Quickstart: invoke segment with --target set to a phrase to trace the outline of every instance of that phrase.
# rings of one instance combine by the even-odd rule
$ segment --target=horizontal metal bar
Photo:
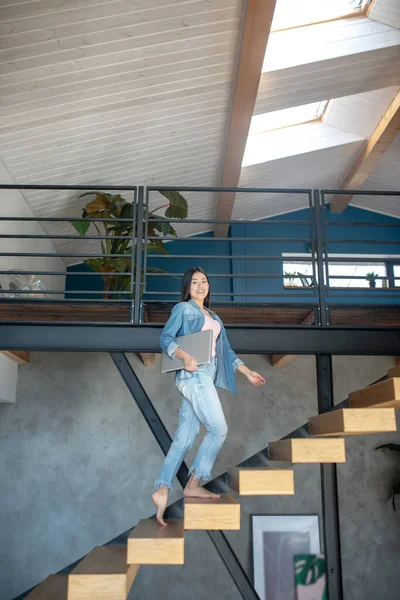
[[[219,308],[232,308],[234,305],[236,309],[238,305],[242,307],[245,305],[246,307],[261,308],[268,308],[278,306],[284,308],[293,308],[294,304],[290,302],[286,303],[276,303],[272,302],[264,303],[255,302],[251,303],[249,302],[241,303],[233,305],[231,301],[224,301],[220,302],[212,302],[213,311]],[[143,302],[144,306],[150,306],[156,304],[160,304],[165,306],[169,306],[172,310],[173,301],[163,300],[156,300],[147,299]],[[305,303],[301,305],[301,308],[305,310],[307,309],[311,310],[315,309],[317,305],[312,303]]]
[[[276,220],[272,221],[256,220],[215,219],[189,219],[185,218],[183,219],[168,219],[168,223],[206,223],[229,224],[242,224],[281,225],[310,225],[312,221],[292,221]],[[148,223],[159,222],[165,222],[165,216],[164,218],[156,219],[152,218],[147,220]]]
[[[263,326],[227,327],[229,340],[235,353],[254,354],[303,354],[328,353],[342,355],[397,355],[400,342],[400,329],[372,327],[359,329],[350,327],[284,326],[279,327],[275,326]],[[1,347],[5,350],[22,350],[97,351],[160,352],[159,337],[162,326],[128,325],[93,325],[53,324],[25,324],[21,323],[5,324],[0,322]]]
[[[374,288],[348,288],[352,290],[355,289],[359,289],[360,291],[359,293],[351,294],[336,292],[332,294],[327,294],[336,298],[340,297],[347,298],[351,298],[355,297],[358,298],[381,298],[385,296],[383,296],[375,293],[380,291]],[[395,290],[397,288],[381,288],[383,292]],[[400,298],[400,294],[396,295],[391,293],[389,298]],[[361,290],[366,290],[370,289],[374,291],[375,295],[371,292],[362,293]],[[342,308],[346,308],[345,304]],[[341,287],[336,289],[342,289]],[[392,305],[388,305],[389,308]],[[396,290],[399,291],[399,288]]]
[[[18,190],[22,189],[49,190],[77,190],[96,191],[96,186],[80,185],[56,185],[22,184],[0,184],[0,189],[5,189]],[[105,186],[101,185],[101,191],[113,191],[118,190],[133,191],[137,191],[137,186]]]
[[[213,297],[218,296],[241,296],[248,297],[252,296],[257,297],[282,297],[295,296],[297,295],[302,297],[309,296],[314,296],[315,294],[304,293],[300,294],[297,293],[297,289],[303,289],[301,288],[296,288],[296,293],[291,293],[292,290],[287,290],[287,293],[283,294],[266,292],[262,293],[255,293],[245,292],[241,293],[235,292],[213,292],[212,295]],[[150,291],[145,290],[145,295],[175,295],[180,296],[180,292],[172,292]],[[303,287],[304,291],[312,289],[313,288],[304,288]]]
[[[267,278],[265,279],[273,278],[277,278],[282,279],[286,277],[283,275],[279,275],[257,274],[217,274],[207,273],[208,277],[211,278],[219,277],[224,278]],[[182,277],[185,273],[146,273],[146,276],[151,277]]]
[[[400,227],[400,223],[396,223],[364,222],[328,222],[327,220],[326,225],[329,226],[338,226],[342,227],[351,226],[360,226],[387,227]],[[394,218],[396,217],[391,217]]]
[[[34,222],[84,222],[89,223],[93,221],[96,222],[111,222],[115,223],[126,222],[131,222],[132,224],[133,218],[117,218],[113,217],[105,218],[91,218],[89,219],[81,217],[62,217],[56,218],[48,217],[44,218],[38,217],[6,217],[0,216],[0,221],[14,221],[21,222],[19,221]]]
[[[321,196],[328,195],[377,195],[396,196],[400,195],[400,191],[378,191],[356,190],[320,190]]]
[[[205,241],[209,242],[214,241],[236,241],[259,242],[282,242],[286,243],[295,242],[307,243],[311,241],[311,238],[269,238],[257,237],[253,238],[243,237],[177,237],[179,236],[171,238],[165,238],[166,240],[170,240],[201,241]],[[150,240],[161,240],[160,236],[149,236],[145,239]]]
[[[11,257],[52,257],[59,258],[64,257],[73,258],[71,257],[87,258],[91,257],[92,258],[115,257],[131,256],[131,254],[126,256],[119,253],[112,253],[108,254],[98,253],[94,254],[78,253],[24,253],[10,253],[0,252],[0,256]]]
[[[30,301],[29,299],[23,298],[1,298],[1,305],[8,304],[16,304],[21,303],[25,305],[32,302],[35,304],[41,303],[50,304],[55,307],[61,306],[66,304],[77,305],[81,307],[91,306],[94,303],[101,303],[118,302],[121,304],[131,304],[132,300],[122,299],[110,299],[106,298],[102,299],[69,299],[47,298],[35,298],[35,300]],[[66,291],[65,293],[67,294],[70,292]],[[102,291],[97,292],[102,294]]]
[[[238,193],[242,192],[247,193],[288,193],[311,194],[312,189],[298,188],[251,188],[229,187],[199,187],[177,186],[147,186],[147,192],[156,191],[165,191],[194,192],[200,191],[201,192],[229,192]]]
[[[9,270],[7,271],[0,271],[0,276],[1,274],[24,275],[39,275],[43,276],[54,275],[77,276],[102,276],[100,277],[107,276],[127,276],[131,277],[130,271],[124,272],[123,273],[117,272],[86,272],[64,271],[31,271]]]
[[[366,276],[360,275],[359,276],[355,275],[338,275],[330,274],[328,279],[355,279],[366,280]],[[388,276],[379,276],[374,279],[379,280],[384,279],[388,279]],[[311,275],[310,275],[306,277],[311,277]]]
[[[384,264],[389,259],[383,258],[367,258],[363,259],[359,258],[333,257],[327,252],[326,257],[328,265],[331,263],[356,263],[357,265],[361,264],[365,264],[376,263]],[[325,263],[325,257],[324,260]]]
[[[326,242],[328,243],[349,244],[351,243],[356,244],[400,244],[400,240],[350,240],[344,239],[340,240],[332,239],[327,239]]]
[[[89,235],[45,235],[39,234],[35,235],[15,234],[0,234],[0,239],[78,239],[83,241],[96,239],[101,240],[106,240],[127,239],[132,240],[132,235],[126,236],[113,236],[115,235],[107,236],[103,236],[99,235],[95,236]]]
[[[40,294],[53,295],[76,294],[114,294],[119,294],[128,295],[132,293],[130,291],[108,290],[110,291],[102,290],[95,291],[91,290],[76,290],[78,291],[62,289],[64,290],[15,290],[16,291],[0,289],[0,294],[8,294],[13,293],[26,295],[27,294],[31,294],[36,295]]]
[[[209,255],[176,254],[160,255],[151,253],[147,255],[148,259],[154,258],[156,259],[160,258],[165,259],[171,258],[188,259],[219,259],[242,260],[277,260],[281,261],[296,260],[296,262],[313,262],[312,255],[309,258],[293,256],[284,256],[262,255],[264,256],[256,255],[213,255],[215,254]]]

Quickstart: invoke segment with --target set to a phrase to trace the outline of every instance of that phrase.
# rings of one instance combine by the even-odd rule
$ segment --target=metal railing
[[[187,267],[206,264],[212,287],[213,306],[227,307],[242,307],[243,321],[246,322],[246,312],[261,307],[269,308],[276,324],[279,308],[284,323],[326,326],[331,324],[331,312],[342,300],[357,299],[352,308],[359,307],[362,299],[377,300],[369,309],[379,305],[379,300],[400,298],[400,288],[396,288],[396,277],[391,273],[392,287],[369,289],[332,288],[330,266],[336,259],[330,248],[347,244],[374,245],[381,244],[394,249],[398,244],[400,261],[400,238],[397,234],[400,223],[368,221],[335,222],[327,218],[327,196],[339,194],[378,196],[400,196],[400,192],[368,192],[328,190],[253,188],[102,186],[101,192],[127,192],[132,209],[130,218],[112,216],[49,217],[0,216],[1,231],[19,222],[19,231],[0,234],[0,282],[5,278],[31,276],[53,282],[55,277],[66,278],[66,285],[41,289],[14,289],[4,286],[0,289],[0,321],[21,320],[21,314],[16,315],[17,307],[26,309],[26,320],[47,320],[50,305],[53,312],[52,320],[80,323],[78,311],[86,312],[83,320],[87,322],[143,324],[150,321],[147,314],[156,306],[167,308],[180,297],[180,279]],[[297,198],[299,207],[306,211],[306,218],[300,220],[276,217],[259,220],[242,218],[221,220],[191,217],[190,212],[184,220],[151,213],[152,194],[179,191],[182,195],[199,194],[203,200],[207,195],[228,192],[246,195],[246,204],[251,208],[253,198],[268,212],[269,199]],[[356,239],[331,237],[331,229],[340,225],[347,228],[370,227],[391,228],[391,239]],[[82,235],[74,233],[27,233],[22,229],[33,223],[48,227],[55,223],[62,225],[89,222],[96,227],[97,234]],[[292,288],[285,286],[284,262],[310,265],[309,282]],[[90,186],[60,186],[0,185],[0,190],[39,191],[94,191]],[[68,262],[87,263],[84,270],[65,271],[61,268],[43,268],[44,259],[64,259]],[[166,222],[177,229],[177,236],[155,235],[149,231],[150,215],[151,225]],[[214,237],[210,233],[216,224],[230,225],[231,231],[226,237]],[[55,241],[59,244],[59,251],[52,252],[39,245]],[[334,279],[365,280],[365,276],[334,275]],[[112,250],[117,241],[126,241],[123,254]],[[94,259],[101,262],[101,272],[91,270],[89,262]],[[102,235],[97,225],[113,226],[112,233]],[[195,228],[191,235],[179,235],[182,226]],[[41,305],[43,309],[42,319],[32,318],[32,307],[38,312]],[[23,246],[11,251],[4,244],[18,241]],[[165,245],[164,252],[150,252],[161,240]],[[368,256],[367,263],[382,263],[382,258]],[[315,315],[310,319],[300,312],[294,317],[295,308]],[[125,224],[129,225],[129,235],[119,235]],[[340,262],[355,262],[353,257],[341,257]],[[35,244],[34,252],[25,246],[28,241]],[[245,231],[246,227],[255,228],[259,233]],[[77,244],[85,244],[83,251],[77,251]],[[74,245],[72,251],[67,250],[70,242]],[[237,225],[243,231],[236,233]]]

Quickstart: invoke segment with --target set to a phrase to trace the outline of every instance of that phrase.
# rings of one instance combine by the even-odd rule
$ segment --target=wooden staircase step
[[[68,582],[68,575],[50,575],[33,590],[27,595],[25,600],[67,600]]]
[[[138,569],[138,565],[127,565],[127,551],[125,547],[110,547],[98,546],[93,549],[77,566],[68,577],[68,600],[125,600],[129,592]]]
[[[240,495],[246,496],[253,495],[294,495],[294,474],[293,470],[287,469],[259,468],[252,468],[237,467],[228,470],[229,480],[229,486]]]
[[[221,494],[220,498],[215,499],[199,498],[184,498],[184,528],[190,530],[240,530],[240,505],[232,496],[225,494]]]
[[[159,525],[155,519],[141,519],[129,536],[127,547],[128,545],[127,560],[128,564],[159,564],[180,565],[184,564],[184,525],[182,519],[172,519],[166,520],[167,525],[166,527]]]
[[[394,377],[396,378],[391,378],[349,394],[350,408],[370,408],[379,407],[377,408],[390,407],[400,409],[400,377]]]
[[[389,378],[400,377],[400,364],[397,364],[396,366],[392,368],[387,371],[387,377]]]
[[[309,421],[310,434],[314,436],[326,436],[349,435],[396,431],[396,417],[394,408],[354,409],[351,408],[335,410],[310,418]]]
[[[340,463],[345,462],[345,443],[343,438],[322,439],[314,438],[293,438],[271,442],[269,445],[269,460],[276,461],[296,463]]]

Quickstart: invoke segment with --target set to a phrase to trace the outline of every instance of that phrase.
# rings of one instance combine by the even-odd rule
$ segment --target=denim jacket
[[[201,331],[205,321],[204,315],[196,302],[191,299],[187,302],[180,302],[173,307],[171,314],[160,336],[160,348],[172,358],[174,352],[179,346],[176,342],[176,337]],[[216,386],[231,391],[234,395],[236,392],[236,387],[234,373],[239,366],[244,363],[236,355],[233,351],[229,343],[225,329],[221,320],[212,310],[206,309],[221,325],[221,331],[216,341],[216,349],[217,369],[215,381]],[[181,369],[176,372],[176,380],[183,380],[193,377],[193,373],[184,369]]]

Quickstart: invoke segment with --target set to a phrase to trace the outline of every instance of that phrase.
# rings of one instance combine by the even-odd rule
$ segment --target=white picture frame
[[[297,554],[320,554],[319,516],[315,514],[307,515],[252,515],[253,576],[254,587],[261,600],[295,600],[295,594],[293,556]]]

